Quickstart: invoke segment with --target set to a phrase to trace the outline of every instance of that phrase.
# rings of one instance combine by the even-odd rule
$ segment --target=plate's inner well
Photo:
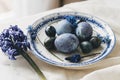
[[[72,54],[64,54],[60,52],[56,51],[49,51],[45,48],[44,44],[44,40],[48,38],[45,33],[45,28],[52,25],[53,26],[58,27],[56,26],[57,24],[60,20],[55,20],[57,21],[50,22],[47,24],[43,26],[45,27],[41,28],[42,29],[38,31],[36,40],[35,41],[37,50],[40,52],[42,51],[44,56],[45,56],[50,59],[53,60],[60,62],[66,62],[64,63],[69,62],[65,60],[65,57],[69,56],[76,53],[80,53],[81,57],[82,56],[84,55],[80,49],[80,48],[76,50],[77,51],[70,53]],[[86,22],[90,23],[93,28],[93,36],[101,35],[102,36],[106,36],[106,33],[102,30],[103,29],[99,27],[95,24],[87,21]],[[102,43],[100,47],[96,49],[93,50],[90,54],[94,53],[102,53],[106,48],[107,47],[105,43]],[[89,60],[90,59],[99,55],[99,54],[98,55],[87,57],[81,60],[84,61]],[[55,54],[58,58],[59,56],[59,59],[54,56]]]

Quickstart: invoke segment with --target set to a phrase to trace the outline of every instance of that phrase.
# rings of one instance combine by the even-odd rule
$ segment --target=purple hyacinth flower
[[[73,24],[77,21],[76,20],[75,16],[65,16],[65,20],[66,18],[68,22],[69,21],[72,25]]]
[[[3,52],[6,52],[9,48],[9,47],[5,45],[4,44],[1,48]]]
[[[16,44],[15,42],[15,46],[20,47],[22,46],[22,43],[21,42],[17,42]]]
[[[15,55],[19,55],[18,54],[16,49],[10,49],[10,47],[7,51],[7,53],[9,57],[9,59],[14,60],[16,60]]]
[[[0,40],[0,46],[1,48],[4,44],[4,42]]]
[[[8,55],[10,59],[15,60],[15,56],[18,55],[19,55],[20,50],[24,51],[28,51],[27,50],[28,47],[30,50],[30,45],[28,41],[27,43],[27,38],[24,34],[22,30],[20,28],[19,29],[17,25],[13,26],[12,26],[8,29],[3,30],[2,34],[0,34],[0,46],[3,52],[4,52]]]
[[[11,24],[9,29],[11,29],[13,31],[18,31],[19,29],[17,25],[14,26],[14,28]]]
[[[4,40],[3,35],[0,35],[0,47],[2,47],[4,43]]]
[[[5,37],[9,37],[9,30],[8,29],[4,29],[3,33],[2,31],[2,36]]]

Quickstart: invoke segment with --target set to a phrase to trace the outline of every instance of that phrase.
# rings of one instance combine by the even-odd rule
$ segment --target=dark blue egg
[[[99,37],[94,36],[90,39],[91,45],[92,43],[93,48],[98,48],[101,44],[102,41],[101,40]]]
[[[88,41],[83,41],[82,43],[81,41],[80,47],[83,53],[90,53],[91,52],[93,48],[92,44]]]
[[[44,41],[44,45],[46,48],[46,49],[50,50],[54,50],[55,48],[54,44],[55,38],[56,37],[51,37],[53,38],[49,38]]]
[[[46,35],[49,37],[55,37],[56,33],[56,29],[52,26],[48,26],[45,30]]]

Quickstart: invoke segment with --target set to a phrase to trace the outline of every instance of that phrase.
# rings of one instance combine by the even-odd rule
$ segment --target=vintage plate
[[[57,13],[51,14],[42,18],[41,18],[34,23],[33,24],[31,27],[29,27],[28,35],[31,46],[31,48],[33,52],[33,54],[39,58],[41,60],[55,66],[63,67],[73,69],[81,69],[86,68],[95,63],[101,60],[107,56],[112,50],[114,47],[116,41],[115,38],[114,34],[108,24],[107,24],[101,20],[93,16],[86,14],[78,12],[60,12],[62,13]],[[72,55],[70,54],[63,54],[55,51],[49,52],[44,46],[44,41],[47,37],[45,33],[45,29],[46,27],[52,25],[54,26],[61,20],[66,18],[63,16],[75,16],[77,20],[82,19],[91,24],[93,28],[94,32],[94,34],[92,35],[99,36],[101,37],[103,41],[100,48],[96,49],[91,52],[92,53],[100,52],[101,53],[95,56],[89,57],[82,59],[82,61],[78,63],[71,63],[63,59],[66,57]],[[78,50],[78,51],[74,52],[76,53],[80,53],[78,52],[83,53]]]

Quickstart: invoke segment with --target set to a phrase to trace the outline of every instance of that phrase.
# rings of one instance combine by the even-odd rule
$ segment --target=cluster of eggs
[[[91,25],[87,22],[86,21],[82,21],[78,23],[74,22],[75,23],[77,24],[75,25],[74,25],[71,23],[66,19],[59,21],[57,25],[55,27],[53,26],[48,26],[45,30],[46,35],[50,38],[49,39],[45,40],[44,44],[47,49],[50,50],[54,49],[60,52],[65,53],[70,53],[74,51],[79,47],[80,47],[81,51],[84,53],[90,53],[93,49],[98,48],[101,44],[101,39],[99,37],[95,36],[93,36],[93,29]]]

